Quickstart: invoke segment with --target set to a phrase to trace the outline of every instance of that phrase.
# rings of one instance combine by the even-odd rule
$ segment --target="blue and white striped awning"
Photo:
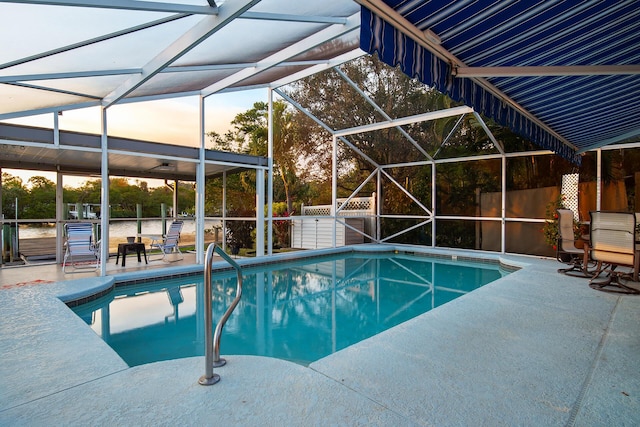
[[[376,52],[384,62],[401,67],[404,72],[466,104],[526,137],[543,148],[549,149],[579,164],[579,154],[589,149],[640,138],[640,1],[575,1],[550,0],[531,2],[506,0],[489,2],[465,0],[362,0],[361,48],[370,53]]]

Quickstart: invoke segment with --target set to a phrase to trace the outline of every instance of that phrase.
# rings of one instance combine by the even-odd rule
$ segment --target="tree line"
[[[56,184],[44,176],[32,176],[26,183],[19,177],[3,171],[2,176],[2,211],[5,219],[16,219],[16,199],[18,219],[54,219],[56,215],[56,205],[55,200]],[[142,205],[142,217],[161,217],[161,203],[171,208],[173,204],[173,189],[168,186],[149,188],[147,181],[137,181],[132,185],[127,178],[116,177],[109,180],[110,206],[110,216],[114,218],[136,218],[138,204]],[[101,190],[101,179],[87,181],[82,185],[76,188],[68,186],[63,186],[63,202],[77,204],[100,204]],[[178,205],[181,212],[194,213],[195,191],[190,183],[179,183],[178,196]]]

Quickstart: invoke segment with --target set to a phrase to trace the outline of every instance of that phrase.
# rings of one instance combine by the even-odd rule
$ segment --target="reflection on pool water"
[[[241,301],[225,326],[221,340],[221,356],[236,354],[269,356],[293,361],[305,365],[419,315],[501,277],[507,273],[496,264],[460,262],[437,258],[396,254],[351,254],[334,257],[325,257],[283,264],[275,264],[243,270],[243,293]],[[100,299],[72,309],[81,317],[131,366],[162,360],[204,355],[203,295],[204,283],[202,276],[192,276],[117,287],[112,293]],[[214,327],[235,296],[236,278],[233,270],[212,275]]]

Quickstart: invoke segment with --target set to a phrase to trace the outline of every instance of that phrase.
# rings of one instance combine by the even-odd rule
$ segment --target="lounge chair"
[[[152,250],[156,249],[161,251],[162,257],[158,259],[154,259],[153,261],[161,260],[165,260],[168,254],[177,254],[178,258],[171,260],[176,261],[182,260],[184,256],[179,248],[179,243],[180,235],[184,222],[182,221],[174,221],[171,225],[166,235],[153,238],[149,248]]]
[[[590,286],[595,289],[609,292],[639,294],[640,288],[630,284],[629,280],[638,280],[638,265],[639,259],[635,241],[635,217],[633,213],[591,211],[590,215],[591,219],[590,244],[590,254],[593,260],[597,261],[598,267],[590,282]],[[606,279],[602,281],[594,281],[602,273],[606,273]],[[620,267],[632,268],[632,273],[616,269]]]
[[[576,243],[573,225],[574,225],[574,212],[568,209],[557,209],[559,234],[556,257],[559,262],[571,265],[571,267],[558,269],[558,272],[570,275],[578,275],[588,277],[592,275],[593,271],[589,271],[597,265],[590,260],[588,247],[584,248],[580,248],[576,247]]]
[[[93,234],[92,223],[68,223],[64,225],[66,238],[65,245],[65,253],[63,261],[63,272],[67,273],[78,272],[76,270],[98,269],[100,260],[100,245],[93,242]],[[74,271],[67,271],[68,266],[72,267]]]

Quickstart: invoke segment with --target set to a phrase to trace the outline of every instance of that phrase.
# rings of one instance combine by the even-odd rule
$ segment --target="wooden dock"
[[[41,237],[43,238],[19,239],[19,252],[21,257],[27,261],[50,260],[54,260],[56,256],[56,237]],[[196,236],[186,235],[180,239],[180,246],[193,245]],[[115,246],[109,250],[110,254],[114,256],[117,252],[117,245],[118,241],[114,239],[115,241]],[[205,236],[205,245],[214,241],[213,237]]]
[[[19,254],[28,261],[31,260],[36,260],[55,259],[56,255],[56,237],[42,237],[44,238],[26,239],[19,239]]]

